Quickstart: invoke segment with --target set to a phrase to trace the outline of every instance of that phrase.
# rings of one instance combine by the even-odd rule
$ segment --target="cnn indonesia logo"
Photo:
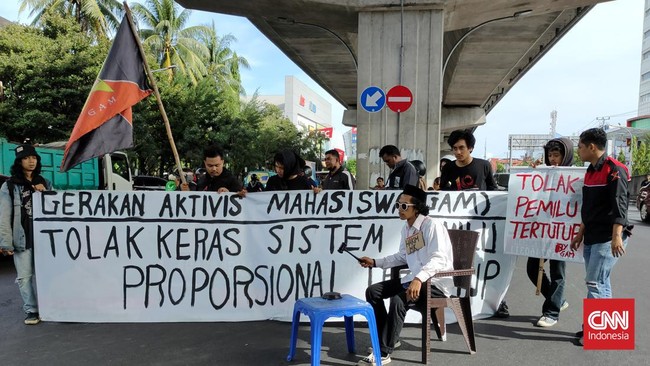
[[[595,350],[634,350],[634,299],[584,299],[584,349]]]

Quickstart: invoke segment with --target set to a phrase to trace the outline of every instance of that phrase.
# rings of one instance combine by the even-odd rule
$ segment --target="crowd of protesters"
[[[387,178],[377,177],[373,190],[401,190],[396,206],[400,219],[405,221],[399,253],[383,258],[362,257],[359,261],[362,266],[387,268],[406,263],[412,273],[401,279],[384,281],[369,287],[365,295],[376,313],[380,338],[382,363],[390,363],[390,354],[398,342],[399,331],[404,320],[406,302],[421,302],[420,287],[437,272],[452,269],[453,257],[448,235],[439,221],[428,217],[427,190],[457,191],[466,190],[498,190],[489,161],[472,157],[475,139],[470,130],[452,131],[447,141],[454,156],[444,156],[436,167],[440,174],[429,188],[426,183],[427,164],[419,160],[407,161],[395,145],[386,145],[379,150],[379,157],[391,171]],[[607,138],[602,128],[585,130],[580,136],[577,152],[581,160],[589,164],[584,180],[581,227],[570,246],[574,249],[584,246],[586,297],[591,298],[612,298],[610,274],[618,259],[624,254],[631,228],[627,215],[629,174],[627,167],[605,153]],[[13,256],[25,315],[25,324],[32,325],[40,321],[35,286],[33,250],[32,194],[52,189],[51,183],[40,175],[41,163],[40,156],[31,144],[22,144],[16,148],[10,179],[0,188],[0,254]],[[252,192],[291,190],[312,190],[315,194],[325,190],[351,190],[357,188],[354,177],[346,168],[337,150],[329,150],[325,153],[324,166],[328,172],[318,183],[312,178],[311,167],[293,150],[281,150],[273,156],[274,174],[263,185],[257,174],[251,174],[247,186],[226,168],[225,153],[220,147],[213,145],[205,148],[202,171],[185,168],[183,180],[170,176],[179,191],[231,192],[243,197]],[[545,299],[537,326],[550,327],[558,322],[560,312],[568,307],[563,292],[566,280],[564,261],[549,260],[550,271],[543,270],[541,291]],[[544,147],[545,165],[566,166],[572,165],[574,146],[568,138],[551,139]],[[534,283],[543,259],[529,258],[527,265],[528,276]],[[437,296],[449,296],[451,284],[444,281],[433,281],[433,293]],[[383,301],[389,297],[398,309],[388,315]],[[504,300],[495,315],[502,317],[510,315]],[[375,358],[372,353],[359,364],[372,364]],[[583,333],[577,332],[581,343]]]

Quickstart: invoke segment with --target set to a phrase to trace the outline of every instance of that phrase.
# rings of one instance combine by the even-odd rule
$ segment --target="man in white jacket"
[[[429,208],[426,204],[426,192],[412,185],[406,185],[396,204],[400,219],[405,220],[406,224],[402,230],[399,251],[387,257],[375,259],[363,256],[360,260],[361,266],[367,268],[378,267],[383,269],[408,264],[409,273],[401,279],[392,279],[371,285],[366,291],[366,299],[374,309],[381,349],[382,365],[391,362],[390,357],[403,325],[408,303],[413,303],[417,306],[424,306],[426,298],[420,296],[422,284],[431,278],[433,297],[448,297],[454,285],[452,277],[432,278],[437,272],[453,270],[453,252],[448,232],[442,223],[428,217]],[[371,354],[360,361],[358,365],[369,365],[374,363],[374,356]],[[387,297],[391,299],[389,311],[387,313],[384,301]]]

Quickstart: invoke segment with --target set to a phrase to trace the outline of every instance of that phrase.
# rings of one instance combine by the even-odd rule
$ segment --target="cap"
[[[22,159],[31,156],[38,156],[38,154],[35,149],[34,146],[27,144],[22,144],[15,148],[16,159]]]
[[[408,184],[404,187],[403,194],[404,194],[408,195],[417,199],[421,202],[426,202],[426,196],[427,196],[426,192],[419,188],[413,185]]]
[[[176,176],[173,174],[169,174],[168,176],[168,180],[172,181],[176,180]]]

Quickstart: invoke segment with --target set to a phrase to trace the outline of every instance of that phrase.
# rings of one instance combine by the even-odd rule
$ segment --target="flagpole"
[[[136,30],[132,17],[132,15],[126,1],[123,3],[130,28],[135,39],[142,57],[145,70],[153,90],[161,114],[164,122],[167,134],[181,181],[184,185],[187,183],[184,175],[182,171],[181,163],[172,133],[169,121],[155,80],[152,72],[147,62],[145,53]]]

